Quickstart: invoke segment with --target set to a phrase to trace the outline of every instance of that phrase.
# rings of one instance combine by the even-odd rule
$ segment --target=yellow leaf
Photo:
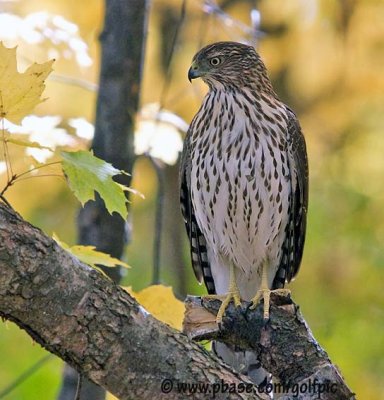
[[[31,142],[27,140],[21,139],[17,139],[13,137],[7,137],[6,140],[6,142],[21,146],[26,147],[34,148],[43,149],[49,150],[53,152],[54,151],[52,148],[45,146],[38,144],[40,143],[35,142]]]
[[[53,60],[40,64],[34,63],[28,67],[26,71],[22,73],[17,72],[16,52],[16,48],[6,48],[0,41],[0,118],[5,118],[14,123],[18,124],[26,115],[30,114],[37,104],[43,101],[41,95],[45,88],[44,81],[52,70]]]
[[[81,261],[89,265],[94,268],[99,269],[96,265],[102,265],[108,267],[122,266],[126,268],[130,268],[130,266],[124,262],[116,258],[112,257],[108,254],[96,250],[95,246],[84,246],[80,245],[70,246],[64,242],[59,239],[54,233],[52,238],[64,249],[73,255]]]
[[[166,287],[162,285],[152,285],[136,293],[129,287],[123,288],[126,290],[149,312],[156,318],[181,331],[185,308],[185,307],[183,302],[177,299],[174,295],[171,287]]]

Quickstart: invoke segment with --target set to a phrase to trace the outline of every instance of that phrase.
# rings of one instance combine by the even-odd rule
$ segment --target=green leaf
[[[116,182],[112,178],[113,176],[126,173],[113,167],[112,165],[94,156],[92,152],[87,151],[67,152],[62,151],[61,154],[63,158],[62,166],[63,171],[67,178],[71,189],[82,204],[83,205],[89,200],[94,200],[94,191],[98,192],[100,196],[104,201],[107,209],[110,214],[116,212],[121,215],[124,219],[127,217],[127,212],[125,191],[131,190],[130,189]]]
[[[73,255],[81,261],[89,265],[94,268],[99,269],[96,265],[102,265],[108,267],[122,266],[126,268],[130,268],[130,266],[124,262],[116,258],[112,257],[108,254],[96,250],[95,246],[84,246],[80,245],[70,246],[64,242],[59,239],[54,233],[52,238],[64,249]]]

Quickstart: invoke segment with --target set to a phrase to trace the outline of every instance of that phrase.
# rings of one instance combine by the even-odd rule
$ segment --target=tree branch
[[[184,322],[184,331],[193,340],[210,340],[215,339],[240,349],[256,351],[264,368],[272,374],[274,383],[277,383],[275,391],[285,394],[279,400],[290,399],[297,394],[297,389],[304,396],[294,398],[341,400],[353,399],[354,395],[344,381],[337,367],[332,363],[327,354],[314,338],[297,305],[288,297],[271,292],[270,320],[265,324],[263,318],[263,309],[261,305],[251,312],[245,307],[238,311],[232,303],[228,307],[220,329],[215,322],[215,318],[220,306],[219,300],[188,296],[186,302],[186,316]]]
[[[95,270],[87,266],[62,249],[51,239],[25,221],[9,207],[0,203],[0,316],[15,323],[46,349],[64,360],[83,375],[111,392],[121,399],[151,399],[155,396],[168,399],[204,399],[208,396],[198,390],[193,394],[179,385],[185,383],[208,383],[210,391],[217,389],[216,399],[266,399],[265,395],[240,391],[234,393],[222,392],[223,383],[235,385],[240,388],[251,387],[246,378],[233,372],[200,346],[190,341],[185,335],[154,319],[125,291]],[[163,392],[170,389],[171,381],[173,386],[168,394]]]

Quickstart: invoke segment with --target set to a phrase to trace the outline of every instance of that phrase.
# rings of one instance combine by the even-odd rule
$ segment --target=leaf
[[[71,189],[82,204],[83,205],[89,200],[94,200],[94,191],[98,192],[101,197],[104,201],[107,209],[110,214],[116,212],[121,215],[124,219],[127,217],[127,212],[125,191],[130,189],[116,182],[111,177],[121,174],[126,172],[116,169],[110,164],[94,156],[92,152],[86,151],[78,151],[76,152],[61,152],[63,159],[62,165],[63,171],[67,178]]]
[[[27,140],[22,139],[18,139],[11,137],[7,137],[6,140],[6,142],[21,146],[34,148],[43,149],[49,150],[53,152],[54,150],[51,148],[47,146],[40,145],[39,143],[35,142],[31,142]]]
[[[108,254],[103,252],[97,251],[94,246],[86,246],[78,245],[70,246],[64,242],[59,239],[54,233],[52,238],[64,249],[73,255],[81,261],[89,265],[94,268],[99,269],[97,265],[102,265],[106,267],[111,267],[122,266],[126,268],[130,268],[130,266],[124,262],[116,258],[112,257]]]
[[[27,115],[30,114],[37,104],[43,101],[41,95],[45,88],[45,80],[52,70],[53,60],[40,64],[34,63],[28,67],[26,71],[22,73],[17,72],[16,48],[6,48],[0,41],[0,118],[5,118],[10,121],[17,124]]]
[[[149,312],[157,319],[168,324],[176,329],[181,330],[184,316],[185,307],[183,302],[177,299],[174,295],[171,287],[166,287],[162,285],[152,285],[138,292],[134,292],[130,287],[123,288],[126,290]]]

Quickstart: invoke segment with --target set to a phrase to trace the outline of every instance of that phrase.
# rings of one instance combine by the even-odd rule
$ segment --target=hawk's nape
[[[221,295],[224,299],[217,318],[219,323],[224,314],[226,306],[232,299],[237,303],[239,298],[256,303],[264,298],[264,317],[269,318],[269,297],[271,289],[280,289],[295,276],[300,266],[305,238],[308,195],[308,168],[305,141],[298,121],[292,110],[279,100],[273,89],[264,64],[253,47],[233,42],[220,42],[205,47],[194,56],[188,75],[188,79],[200,78],[209,85],[209,91],[191,124],[185,140],[180,172],[180,185],[182,210],[190,242],[193,268],[199,281],[204,281],[210,294]],[[235,352],[219,342],[215,350],[224,360],[251,376],[256,382],[259,363],[253,353]]]

